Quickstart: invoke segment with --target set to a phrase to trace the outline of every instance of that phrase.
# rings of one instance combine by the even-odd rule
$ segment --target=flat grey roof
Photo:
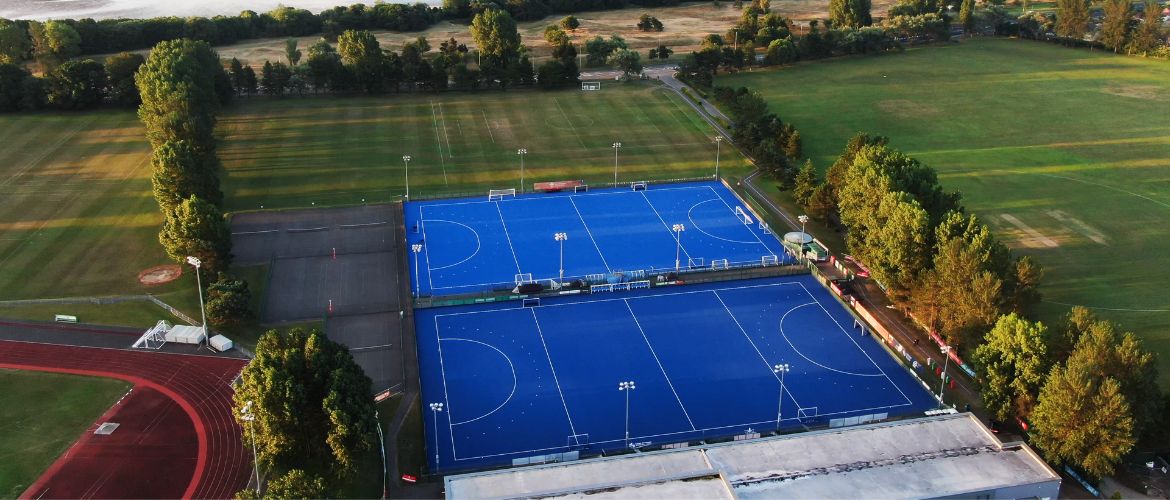
[[[1004,445],[971,414],[956,414],[875,424],[704,446],[446,477],[448,499],[562,497],[679,498],[854,497],[861,493],[867,498],[917,498],[945,496],[1061,480],[1026,444]]]

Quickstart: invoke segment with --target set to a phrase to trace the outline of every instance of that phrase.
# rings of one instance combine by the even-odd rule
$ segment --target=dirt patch
[[[146,286],[155,286],[171,282],[179,278],[182,274],[182,267],[177,264],[166,264],[152,267],[142,271],[138,275],[138,282]]]
[[[1164,88],[1156,86],[1150,85],[1120,84],[1111,84],[1102,89],[1102,92],[1113,95],[1137,99],[1157,101],[1170,101],[1170,96],[1165,95]]]
[[[878,109],[885,113],[901,118],[919,118],[935,116],[941,113],[941,110],[933,106],[904,99],[878,101],[875,105]]]

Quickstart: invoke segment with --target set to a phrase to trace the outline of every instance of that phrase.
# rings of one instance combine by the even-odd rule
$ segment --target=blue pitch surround
[[[626,393],[618,390],[619,381],[634,381],[636,389],[629,393],[629,442],[647,446],[775,429],[781,383],[771,367],[782,362],[792,367],[785,377],[781,419],[784,428],[827,424],[829,419],[886,413],[892,416],[916,414],[937,404],[930,394],[873,339],[853,327],[853,317],[810,275],[793,276],[542,299],[538,307],[523,307],[520,301],[416,310],[428,459],[432,470],[443,471],[509,464],[512,459],[575,450],[590,453],[624,448]],[[429,403],[444,403],[442,412],[430,411]]]
[[[736,214],[735,207],[745,205],[720,182],[695,183],[652,185],[644,192],[625,188],[602,189],[579,193],[527,194],[502,200],[472,199],[439,200],[407,203],[405,208],[408,245],[422,243],[423,249],[411,263],[412,283],[422,295],[447,295],[513,287],[517,274],[531,274],[535,280],[557,279],[559,268],[559,243],[553,239],[556,232],[568,233],[564,247],[565,279],[621,271],[667,272],[675,269],[676,243],[672,225],[685,225],[681,238],[680,266],[708,267],[714,259],[726,259],[731,266],[761,263],[764,258],[775,257],[781,262],[793,261],[776,238],[759,227],[759,220],[746,225]]]

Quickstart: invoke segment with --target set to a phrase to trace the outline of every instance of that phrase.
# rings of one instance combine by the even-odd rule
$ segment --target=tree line
[[[431,7],[424,3],[406,4],[393,3],[357,4],[333,7],[316,14],[307,10],[284,6],[262,13],[246,10],[235,16],[193,17],[161,17],[142,19],[66,19],[42,23],[37,21],[0,19],[0,52],[24,54],[22,60],[28,58],[28,46],[43,26],[52,24],[55,31],[67,31],[66,35],[76,39],[77,55],[104,54],[148,48],[162,41],[184,38],[222,45],[260,38],[321,35],[332,42],[348,30],[420,31],[444,20],[470,19],[483,11],[495,9],[505,10],[514,18],[522,21],[537,20],[553,14],[624,8],[629,5],[652,7],[679,4],[678,0],[511,0],[507,1],[481,0],[444,0],[442,7]]]
[[[1069,313],[1064,325],[1054,331],[1028,317],[1041,298],[1038,288],[1044,270],[1029,257],[1015,257],[978,217],[965,211],[959,193],[943,190],[933,169],[893,148],[886,137],[857,134],[821,179],[810,161],[797,172],[792,189],[793,199],[814,216],[846,230],[847,250],[865,264],[892,301],[930,332],[938,334],[973,360],[985,407],[995,420],[1031,419],[1034,442],[1052,463],[1070,463],[1096,478],[1108,474],[1139,439],[1161,432],[1167,406],[1158,384],[1155,358],[1132,333],[1118,333],[1116,326],[1077,306]]]
[[[732,120],[731,127],[732,140],[751,155],[757,167],[765,173],[780,180],[782,185],[790,184],[795,172],[791,166],[802,154],[802,143],[800,134],[791,123],[785,123],[775,114],[769,111],[767,103],[759,93],[743,87],[736,89],[725,87],[716,87],[713,92],[715,99],[727,110]]]
[[[217,143],[214,133],[217,111],[231,99],[231,93],[224,91],[227,78],[216,52],[205,42],[183,39],[162,42],[155,46],[135,74],[135,82],[141,102],[137,112],[152,150],[152,192],[164,218],[158,239],[168,256],[178,263],[185,264],[188,257],[197,257],[201,263],[198,271],[208,277],[208,298],[207,309],[209,320],[220,325],[242,321],[251,318],[251,297],[247,283],[227,275],[231,260],[231,236],[223,211],[219,175],[222,168],[217,153]]]
[[[1162,22],[1162,7],[1157,1],[1148,0],[1135,6],[1130,0],[1105,0],[1101,6],[1100,22],[1095,24],[1091,4],[1084,0],[1057,0],[1056,12],[1026,13],[1016,20],[1016,31],[1020,37],[1039,40],[1052,39],[1069,46],[1097,45],[1118,53],[1170,59],[1170,47],[1167,43],[1167,31]]]

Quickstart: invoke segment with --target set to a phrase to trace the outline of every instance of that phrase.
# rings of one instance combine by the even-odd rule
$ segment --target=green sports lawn
[[[16,498],[106,410],[129,389],[129,384],[118,380],[49,373],[0,369],[0,392],[6,401],[20,403],[0,405],[0,449],[0,498]]]
[[[349,204],[400,199],[406,189],[402,155],[410,155],[410,181],[412,196],[460,193],[483,195],[491,188],[519,188],[519,148],[527,148],[525,188],[538,181],[581,179],[595,185],[613,182],[614,140],[623,143],[618,157],[620,181],[712,176],[715,150],[712,131],[678,95],[651,85],[606,83],[600,92],[564,91],[522,91],[399,95],[386,97],[321,98],[313,97],[257,100],[231,109],[220,119],[224,143],[220,153],[229,174],[224,182],[229,210]],[[726,176],[746,172],[747,163],[725,147],[720,162]]]
[[[1051,324],[1073,304],[1082,304],[1140,334],[1150,348],[1160,353],[1163,385],[1170,383],[1170,298],[1162,279],[1170,264],[1170,63],[1015,40],[987,39],[910,50],[902,54],[811,63],[784,69],[719,77],[718,85],[745,86],[760,90],[781,117],[794,123],[802,133],[806,152],[822,170],[828,166],[849,137],[859,130],[889,136],[893,145],[936,168],[945,187],[962,192],[966,206],[981,216],[1018,252],[1035,256],[1045,267],[1043,319]]]

